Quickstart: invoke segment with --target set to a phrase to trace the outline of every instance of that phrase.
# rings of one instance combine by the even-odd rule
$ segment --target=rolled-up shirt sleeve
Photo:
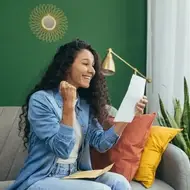
[[[104,131],[102,126],[100,124],[97,119],[91,117],[89,125],[90,141],[90,146],[94,147],[97,151],[101,152],[105,152],[111,148],[116,142],[117,144],[118,138],[119,140],[119,135],[116,134],[113,126],[109,129],[105,131]]]

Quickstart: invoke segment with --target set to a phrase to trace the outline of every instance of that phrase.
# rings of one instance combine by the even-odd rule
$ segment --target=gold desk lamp
[[[152,80],[146,77],[140,72],[136,69],[138,68],[135,68],[128,63],[118,55],[114,52],[113,51],[110,47],[108,50],[108,52],[104,60],[103,59],[102,68],[102,73],[106,76],[110,76],[114,74],[115,72],[115,65],[113,59],[112,54],[114,55],[126,64],[132,69],[133,69],[135,74],[138,74],[145,79],[147,79],[145,80],[149,83],[151,83]]]

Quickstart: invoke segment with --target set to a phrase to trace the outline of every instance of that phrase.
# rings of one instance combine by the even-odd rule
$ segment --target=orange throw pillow
[[[114,172],[121,174],[127,178],[130,182],[133,179],[137,171],[140,164],[141,156],[145,145],[147,141],[148,137],[150,133],[150,129],[155,118],[156,114],[152,113],[153,114],[145,114],[140,116],[136,116],[131,123],[129,123],[123,132],[123,133],[116,145],[113,146],[110,150],[105,153],[100,153],[96,151],[93,149],[91,152],[91,156],[93,169],[98,169],[103,168],[107,166],[112,163],[115,163],[111,171]]]

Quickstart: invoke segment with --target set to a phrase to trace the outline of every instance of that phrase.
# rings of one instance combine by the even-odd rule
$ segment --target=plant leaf
[[[188,148],[188,150],[187,154],[190,159],[190,148]]]
[[[187,82],[185,76],[184,79],[184,105],[183,112],[181,120],[181,125],[182,127],[187,129],[187,132],[190,139],[190,107],[189,98],[189,94]]]
[[[186,142],[182,134],[183,133],[178,133],[175,138],[178,143],[178,145],[177,146],[181,148],[183,151],[187,153],[187,149],[188,149]],[[169,114],[168,112],[167,114],[168,118],[172,126],[172,128],[179,128],[179,127],[175,121]]]
[[[166,124],[164,119],[158,112],[157,120],[159,124],[159,125],[163,126],[167,126],[167,124]]]
[[[167,115],[165,109],[162,99],[160,98],[160,94],[159,97],[159,101],[160,109],[161,113],[166,125],[168,126],[166,127],[172,127]]]
[[[181,122],[182,112],[183,114],[180,102],[178,99],[174,99],[173,103],[174,107],[174,118],[176,122],[178,125],[179,127],[181,124]]]
[[[184,95],[185,99],[184,103],[184,107],[183,111],[179,100],[175,99],[173,100],[174,110],[174,116],[171,116],[165,108],[162,100],[159,95],[159,103],[160,107],[161,115],[158,114],[158,121],[161,126],[165,126],[175,128],[180,128],[184,130],[180,133],[178,133],[172,141],[172,143],[180,148],[190,157],[190,136],[189,138],[190,132],[190,105],[188,89],[187,84],[184,79]]]
[[[187,129],[188,128],[184,128],[182,132],[182,134],[186,143],[188,148],[190,148],[190,140],[188,136]]]

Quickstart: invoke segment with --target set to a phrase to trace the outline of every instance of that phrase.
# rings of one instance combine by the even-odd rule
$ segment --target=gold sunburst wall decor
[[[40,4],[32,10],[32,11],[29,18],[29,25],[31,30],[36,36],[38,38],[41,40],[48,42],[54,42],[59,40],[63,38],[68,28],[68,22],[67,18],[62,10],[58,8],[54,5],[50,4]]]

